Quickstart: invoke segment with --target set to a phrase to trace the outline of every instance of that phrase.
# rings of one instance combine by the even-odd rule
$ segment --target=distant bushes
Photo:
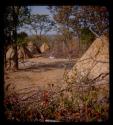
[[[66,42],[68,43],[66,43],[60,38],[64,37],[59,35],[53,35],[45,36],[43,35],[40,39],[38,35],[36,37],[35,35],[33,36],[25,37],[25,34],[21,33],[22,34],[18,35],[22,37],[18,37],[18,44],[26,44],[26,43],[31,41],[34,44],[39,47],[45,42],[46,43],[50,46],[50,50],[46,53],[45,53],[47,56],[51,55],[56,57],[57,58],[68,58],[69,55],[72,59],[73,58],[79,57],[79,50],[81,53],[80,55],[82,55],[93,41],[95,37],[94,36],[88,29],[84,28],[85,29],[81,29],[80,41],[76,38],[77,39],[73,39],[76,37],[72,36],[74,37]],[[80,48],[79,46],[80,43]]]

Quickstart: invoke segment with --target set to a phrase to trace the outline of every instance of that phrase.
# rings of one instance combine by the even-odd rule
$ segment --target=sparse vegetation
[[[102,89],[98,87],[88,85],[87,89],[84,89],[84,85],[82,85],[79,89],[80,84],[76,85],[77,86],[72,85],[71,87],[68,86],[64,89],[61,87],[60,91],[58,85],[53,87],[51,90],[49,85],[46,89],[46,90],[39,91],[37,90],[34,95],[28,98],[24,99],[20,98],[18,94],[14,93],[6,97],[4,101],[6,111],[5,112],[6,117],[11,120],[22,121],[43,121],[47,119],[52,119],[60,121],[70,122],[75,121],[73,122],[84,121],[104,121],[108,120],[109,108],[109,99],[108,101],[109,93],[109,92],[106,85],[106,89]]]
[[[5,59],[4,78],[5,81],[4,88],[5,95],[4,100],[4,106],[5,112],[4,112],[6,120],[24,122],[47,122],[52,120],[55,122],[90,122],[95,121],[100,122],[109,120],[109,51],[109,44],[108,35],[102,35],[103,34],[108,34],[108,27],[109,23],[108,18],[108,11],[106,7],[87,6],[49,6],[48,9],[51,12],[47,14],[32,13],[28,6],[9,6],[5,8],[4,18],[5,24],[4,31],[5,41],[4,54],[5,52],[4,61]],[[48,34],[48,33],[55,30],[56,34]],[[28,31],[30,33],[25,33]]]

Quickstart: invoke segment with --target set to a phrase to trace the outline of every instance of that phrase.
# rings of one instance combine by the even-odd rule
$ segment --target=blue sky
[[[42,14],[46,14],[51,15],[51,14],[47,8],[47,6],[30,6],[31,10],[31,13],[37,14],[36,13]]]
[[[31,14],[38,14],[36,13],[41,14],[46,14],[50,16],[51,18],[52,16],[52,15],[47,8],[47,6],[29,6],[29,7],[31,10]],[[31,35],[30,31],[28,30],[21,29],[21,31],[23,31],[27,33],[29,34],[27,35]],[[56,32],[55,31],[51,31],[46,34],[56,34]]]

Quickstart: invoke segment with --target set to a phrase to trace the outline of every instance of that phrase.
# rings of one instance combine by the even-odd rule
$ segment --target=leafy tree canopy
[[[22,46],[26,45],[28,41],[28,36],[25,32],[21,32],[17,34],[17,45]]]
[[[50,6],[48,7],[50,11],[53,15],[55,21],[60,25],[65,28],[69,30],[71,29],[72,32],[78,35],[79,35],[80,32],[79,32],[81,28],[87,27],[85,28],[87,28],[91,27],[96,33],[100,35],[104,33],[104,32],[108,32],[109,21],[108,19],[109,13],[108,9],[104,6]]]
[[[26,24],[28,25],[26,27],[30,29],[30,30],[35,32],[35,33],[37,36],[39,31],[40,36],[43,34],[45,34],[49,31],[53,30],[55,25],[55,22],[51,19],[49,19],[51,18],[47,15],[33,14],[29,16],[31,17],[27,20]]]

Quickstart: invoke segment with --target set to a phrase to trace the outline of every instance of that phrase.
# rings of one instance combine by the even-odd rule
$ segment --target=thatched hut
[[[29,50],[25,47],[17,47],[18,57],[19,61],[22,61],[20,60],[24,61],[24,59],[28,58],[32,58],[33,56]],[[6,62],[9,68],[10,67],[11,68],[14,62],[13,62],[15,54],[14,55],[14,50],[12,46],[10,46],[7,51],[6,54]]]

